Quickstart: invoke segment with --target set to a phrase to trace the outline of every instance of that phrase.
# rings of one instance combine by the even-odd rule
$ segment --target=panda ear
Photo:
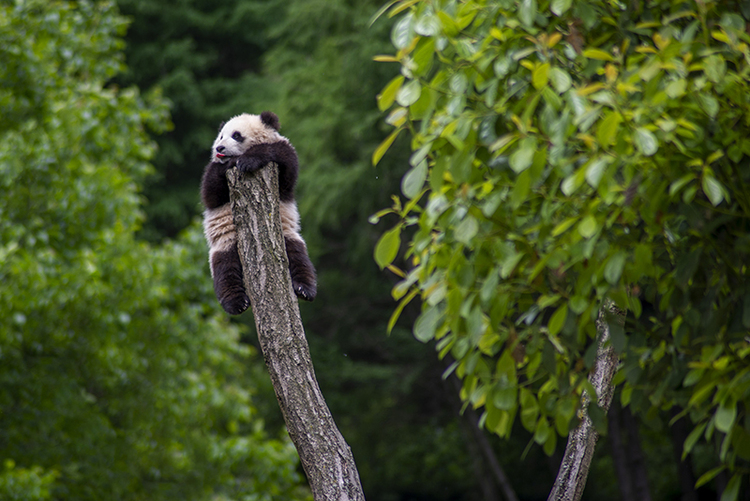
[[[219,125],[218,129],[219,133],[223,128],[226,123],[226,121],[222,121]]]
[[[278,132],[280,128],[279,118],[272,112],[268,111],[263,111],[260,116],[263,123],[267,126],[272,128]]]

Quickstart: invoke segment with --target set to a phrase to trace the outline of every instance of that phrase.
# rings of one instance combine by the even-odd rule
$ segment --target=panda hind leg
[[[211,257],[211,265],[214,282],[214,287],[217,298],[226,312],[232,315],[239,315],[249,307],[250,301],[244,287],[242,268],[236,244],[232,248],[227,250],[214,252]]]
[[[296,295],[302,299],[308,301],[313,301],[317,293],[316,274],[314,267],[308,255],[306,246],[303,240],[296,238],[290,238],[285,236],[285,242],[293,288]]]

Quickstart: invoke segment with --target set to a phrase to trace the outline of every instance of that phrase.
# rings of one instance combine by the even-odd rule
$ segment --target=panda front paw
[[[306,301],[312,301],[315,299],[317,291],[315,287],[299,283],[293,283],[293,289],[296,295],[300,298]]]
[[[236,167],[242,172],[253,172],[261,168],[266,163],[262,158],[254,156],[241,156],[236,161]]]
[[[250,303],[249,297],[245,293],[241,293],[229,298],[226,298],[221,301],[221,305],[226,312],[231,315],[238,315],[244,312],[249,307]]]

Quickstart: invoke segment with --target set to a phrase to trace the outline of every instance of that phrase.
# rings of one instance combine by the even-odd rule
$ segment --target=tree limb
[[[295,294],[292,288],[279,213],[278,167],[274,164],[270,164],[253,173],[244,175],[231,168],[227,173],[232,208],[238,239],[238,248],[243,267],[245,287],[250,298],[262,353],[290,436],[296,448],[316,501],[354,501],[365,500],[351,450],[336,426],[316,380]]]
[[[569,438],[557,478],[547,501],[579,501],[583,493],[585,486],[598,435],[591,420],[585,411],[590,397],[584,392],[582,407],[582,420],[578,427],[569,434]],[[611,382],[618,366],[618,358],[609,341],[610,335],[607,317],[615,317],[617,322],[624,322],[624,313],[618,310],[611,301],[600,310],[597,322],[598,344],[596,361],[589,378],[597,393],[598,397],[597,404],[606,412],[609,408],[614,392]]]

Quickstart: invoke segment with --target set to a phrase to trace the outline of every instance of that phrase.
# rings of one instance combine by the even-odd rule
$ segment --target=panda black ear
[[[221,131],[226,123],[226,121],[223,121],[219,124],[218,131]]]
[[[260,116],[263,123],[267,126],[272,128],[277,131],[281,130],[280,129],[280,125],[278,117],[272,112],[268,111],[263,111]]]

